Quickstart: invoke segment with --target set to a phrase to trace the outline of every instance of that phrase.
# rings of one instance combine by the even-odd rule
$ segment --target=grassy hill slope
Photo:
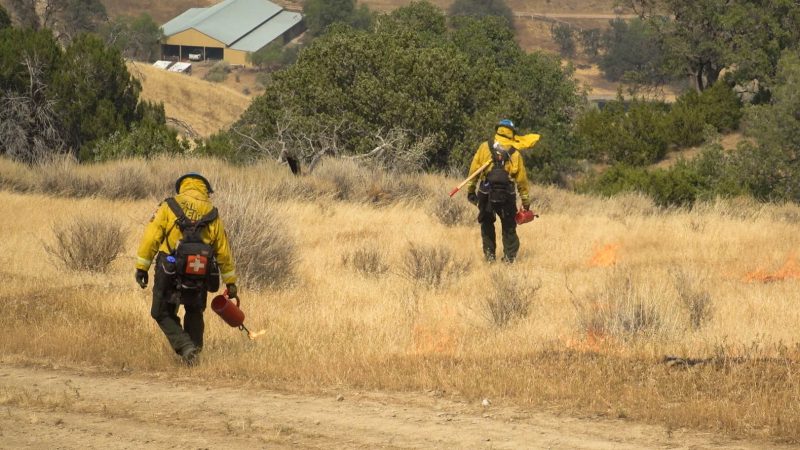
[[[199,136],[207,136],[233,123],[250,104],[250,98],[228,87],[204,81],[195,77],[169,72],[142,63],[129,63],[129,69],[134,76],[142,81],[142,99],[164,103],[167,117],[177,119],[189,125]]]

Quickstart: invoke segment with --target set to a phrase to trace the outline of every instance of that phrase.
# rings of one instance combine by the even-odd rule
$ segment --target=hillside
[[[507,3],[517,16],[516,23],[518,39],[522,47],[528,51],[538,50],[557,51],[557,47],[550,36],[550,25],[556,21],[567,22],[580,28],[605,27],[614,11],[614,0],[572,0],[555,2],[548,0],[508,0]],[[127,15],[136,15],[143,11],[147,12],[159,23],[164,23],[189,8],[206,6],[214,4],[216,0],[179,0],[168,2],[161,2],[154,0],[134,0],[130,1],[112,0],[102,0],[110,16]],[[361,0],[358,4],[365,4],[375,11],[386,12],[409,4],[412,0]],[[274,0],[274,2],[290,9],[302,10],[302,0]],[[452,0],[431,0],[432,3],[445,10],[452,4]],[[548,18],[538,17],[530,17],[534,14],[549,14],[557,16]]]
[[[526,1],[520,0],[510,0],[506,2],[516,15],[516,27],[517,39],[523,49],[527,51],[541,50],[554,53],[559,50],[550,33],[551,26],[558,22],[568,23],[579,29],[590,28],[605,28],[614,13],[614,0],[573,0],[558,2],[543,0]],[[163,23],[191,7],[199,7],[214,4],[215,0],[181,0],[173,2],[158,2],[151,0],[137,0],[126,2],[115,0],[105,0],[105,4],[111,17],[123,14],[137,14],[141,11],[146,11],[152,15],[158,23]],[[617,85],[603,79],[596,67],[589,65],[579,56],[572,61],[580,66],[576,72],[576,78],[591,88],[591,96],[598,98],[612,98],[616,95]],[[409,4],[412,0],[365,0],[359,3],[367,4],[372,10],[384,12]],[[241,84],[242,90],[245,86],[252,92],[256,86],[254,75],[244,74]],[[288,8],[298,10],[302,9],[302,1],[276,0],[276,3]],[[432,3],[445,10],[452,4],[452,0],[433,0]],[[225,83],[233,88],[239,88],[238,84]],[[674,92],[666,95],[668,99],[674,97]]]
[[[158,0],[102,0],[109,16],[114,17],[121,15],[137,15],[146,12],[159,24],[163,24],[189,8],[203,7],[215,4],[217,0],[172,0],[168,1]]]
[[[197,77],[169,72],[142,63],[129,63],[129,71],[142,82],[142,99],[164,103],[167,117],[176,119],[189,125],[198,135],[206,137],[215,132],[232,124],[250,104],[250,98],[244,94],[222,85],[205,81]]]

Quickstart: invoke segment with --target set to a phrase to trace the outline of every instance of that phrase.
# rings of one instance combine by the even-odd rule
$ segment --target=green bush
[[[488,16],[494,16],[503,18],[507,27],[513,32],[514,26],[514,13],[504,0],[454,0],[448,9],[448,15],[452,17],[461,16],[483,17]]]
[[[695,146],[701,144],[705,137],[705,127],[710,124],[719,132],[729,132],[737,129],[742,115],[741,103],[735,92],[722,81],[719,81],[701,93],[694,90],[689,91],[679,97],[673,105],[667,119],[670,131],[670,141],[679,146]]]
[[[647,165],[662,159],[667,150],[669,141],[666,114],[667,107],[661,103],[634,100],[628,103],[618,100],[607,103],[602,110],[589,110],[578,118],[576,127],[578,135],[584,144],[584,156],[593,161],[619,163],[635,166]]]
[[[357,6],[355,0],[308,0],[303,3],[303,13],[309,34],[315,37],[323,34],[329,26],[338,23],[347,24],[360,29],[366,29],[370,27],[373,20],[372,13],[366,5]]]
[[[294,64],[271,74],[266,82],[266,93],[255,100],[234,127],[252,139],[233,136],[233,146],[245,148],[253,139],[261,143],[274,142],[278,139],[291,142],[292,149],[309,163],[323,155],[365,154],[390,144],[391,130],[402,130],[405,135],[431,142],[424,156],[427,168],[436,169],[467,165],[479,144],[490,136],[494,124],[501,118],[511,118],[523,132],[537,132],[548,138],[536,150],[551,146],[551,155],[566,155],[571,147],[569,124],[582,97],[571,71],[562,67],[559,58],[539,53],[525,54],[500,18],[458,17],[458,26],[447,28],[444,14],[429,3],[415,2],[379,18],[372,30],[363,31],[340,25],[331,27],[302,51]],[[548,163],[548,169],[566,165]]]
[[[559,23],[552,26],[550,31],[553,39],[558,44],[561,55],[567,57],[574,56],[576,48],[575,37],[575,33],[570,25],[562,23]]]
[[[647,192],[652,198],[656,204],[662,207],[681,206],[692,206],[699,197],[706,191],[704,181],[692,164],[681,161],[670,169],[657,169],[652,171]]]
[[[90,157],[81,158],[85,160],[104,161],[123,158],[150,158],[160,155],[175,155],[185,153],[189,147],[188,141],[178,139],[176,132],[163,125],[147,121],[134,125],[130,132],[118,132],[98,143],[93,149]]]
[[[224,61],[219,61],[213,65],[209,71],[204,77],[205,81],[216,82],[222,82],[226,79],[228,74],[230,71],[230,64]]]
[[[602,173],[589,178],[578,187],[578,191],[608,196],[612,196],[622,192],[636,191],[647,195],[660,207],[691,206],[698,200],[708,200],[717,197],[732,197],[757,193],[747,186],[747,178],[742,175],[746,170],[739,166],[741,160],[738,152],[732,155],[725,152],[719,145],[712,145],[703,149],[697,157],[690,161],[681,160],[669,169],[648,169],[620,164],[614,165]]]
[[[260,156],[254,151],[248,151],[244,148],[235,147],[228,132],[224,131],[220,131],[203,140],[199,141],[194,153],[200,156],[208,156],[228,161],[234,163],[239,163],[252,162]]]
[[[632,75],[637,79],[650,84],[659,84],[665,80],[663,51],[655,35],[655,31],[650,25],[639,19],[628,21],[624,19],[615,19],[610,22],[610,27],[604,34],[602,39],[606,52],[599,59],[599,66],[606,79],[613,81],[619,81],[628,76]]]

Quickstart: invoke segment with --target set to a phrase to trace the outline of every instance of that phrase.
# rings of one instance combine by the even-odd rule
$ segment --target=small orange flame
[[[620,244],[607,244],[601,247],[596,247],[593,255],[588,262],[589,267],[609,267],[615,265],[618,259],[617,252],[620,247]]]
[[[267,330],[265,329],[263,329],[257,332],[252,332],[248,331],[248,336],[250,340],[254,340],[259,337],[265,334],[266,334]]]
[[[588,330],[584,338],[571,338],[566,340],[565,345],[567,348],[578,352],[587,353],[607,353],[611,351],[612,343],[610,337],[601,331],[593,330]]]
[[[751,283],[757,282],[766,283],[781,281],[792,279],[800,279],[800,264],[794,254],[790,254],[787,258],[782,267],[776,271],[771,273],[764,269],[758,269],[745,275],[744,281]]]
[[[415,325],[413,329],[413,350],[409,353],[416,354],[454,354],[460,342],[460,333],[456,327],[450,324],[439,323],[434,325]]]

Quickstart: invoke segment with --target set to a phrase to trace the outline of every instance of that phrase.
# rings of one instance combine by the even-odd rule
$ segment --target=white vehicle
[[[188,55],[188,59],[191,61],[201,61],[203,60],[203,56],[202,53],[189,53]]]

